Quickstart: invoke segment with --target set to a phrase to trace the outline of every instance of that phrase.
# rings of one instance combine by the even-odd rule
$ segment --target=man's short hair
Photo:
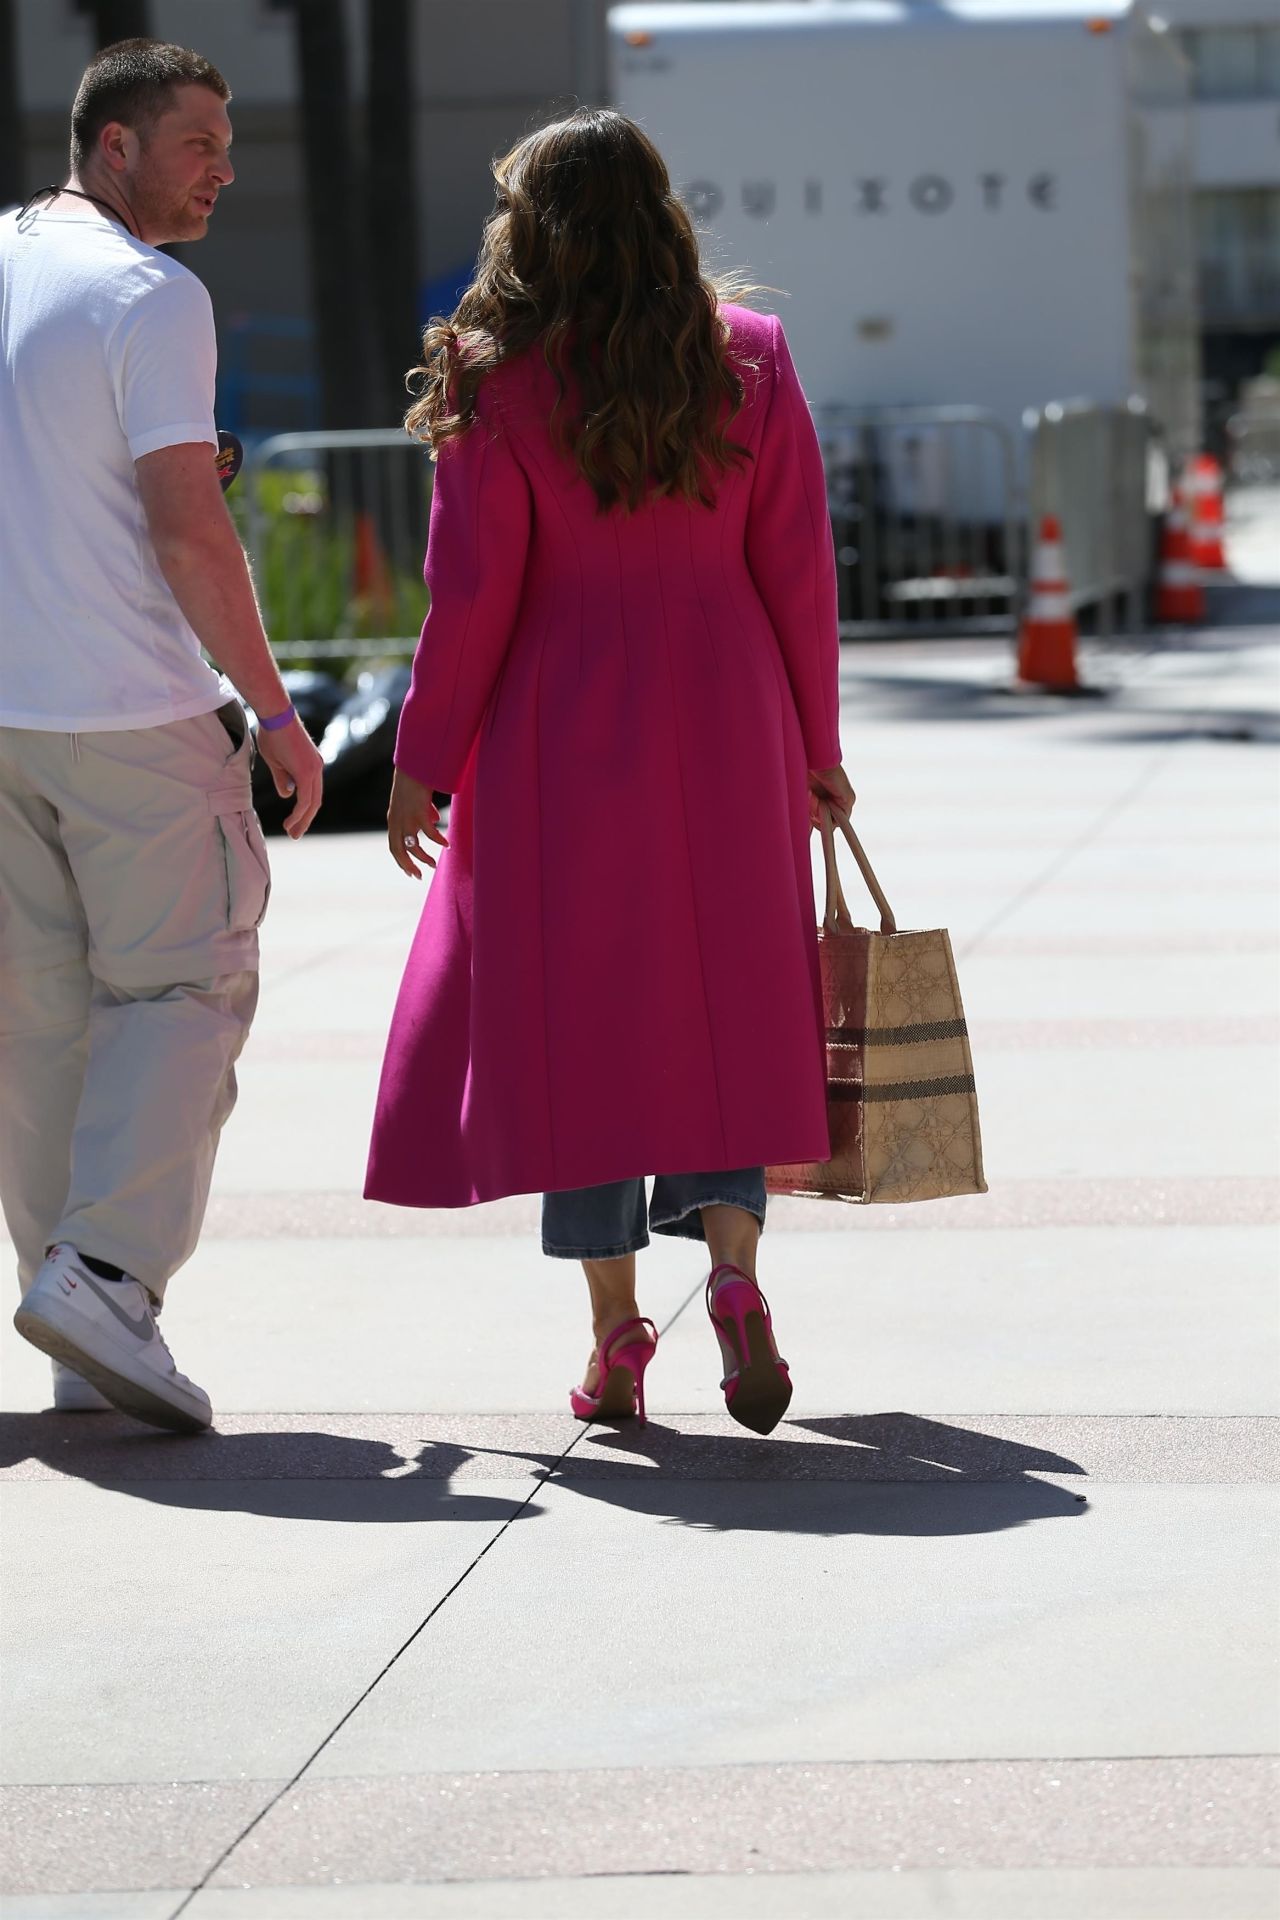
[[[85,165],[103,128],[115,120],[132,129],[144,143],[155,123],[171,105],[174,91],[183,85],[196,84],[210,89],[224,102],[232,96],[223,75],[206,59],[188,48],[147,38],[132,38],[113,43],[99,51],[85,71],[76,94],[71,117],[71,165],[77,171]]]

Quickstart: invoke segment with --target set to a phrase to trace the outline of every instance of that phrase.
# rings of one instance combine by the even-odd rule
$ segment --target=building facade
[[[1210,399],[1225,405],[1241,381],[1261,371],[1268,356],[1280,351],[1280,9],[1274,0],[1153,0],[1179,37],[1191,69],[1195,162],[1195,204],[1204,371]]]

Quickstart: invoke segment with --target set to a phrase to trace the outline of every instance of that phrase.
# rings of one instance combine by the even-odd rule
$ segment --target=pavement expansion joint
[[[241,1849],[282,1800],[304,1781],[317,1760],[361,1709],[443,1609],[498,1544],[532,1501],[535,1489],[531,1489],[522,1502],[489,1539],[445,1593],[436,1602],[290,1778],[221,1853],[175,1911],[171,1920],[177,1920],[204,1887],[214,1883],[225,1864]],[[558,1457],[546,1463],[549,1478],[583,1438],[582,1432],[572,1435]],[[665,1333],[701,1289],[694,1286],[683,1299],[660,1330]]]
[[[1030,899],[1044,890],[1079,854],[1098,841],[1110,825],[1138,798],[1159,772],[1172,747],[1172,742],[1152,755],[1127,788],[1100,807],[1094,818],[1073,841],[1050,856],[1038,874],[1017,890],[971,935],[961,941],[957,950],[959,958],[966,959],[978,953],[987,937],[1012,916]]]

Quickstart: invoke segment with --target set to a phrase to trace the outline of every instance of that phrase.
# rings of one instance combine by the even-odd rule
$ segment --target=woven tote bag
[[[829,1161],[771,1167],[765,1172],[769,1192],[863,1203],[900,1203],[985,1192],[977,1105],[968,1036],[948,933],[944,929],[898,933],[895,919],[851,824],[841,819],[839,824],[881,915],[881,932],[855,927],[840,883],[831,811],[821,808],[826,880],[826,906],[819,941],[826,1038],[827,1093],[831,1154]]]

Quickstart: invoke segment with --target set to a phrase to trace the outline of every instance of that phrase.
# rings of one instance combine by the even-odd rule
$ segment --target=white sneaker
[[[54,1411],[77,1413],[116,1411],[112,1403],[89,1382],[71,1368],[54,1359],[52,1363],[53,1401]]]
[[[177,1370],[158,1327],[149,1294],[136,1279],[105,1280],[89,1272],[72,1246],[61,1244],[53,1247],[14,1316],[15,1328],[35,1346],[72,1369],[105,1395],[113,1406],[148,1423],[179,1432],[204,1431],[212,1422],[211,1404],[205,1392]]]

